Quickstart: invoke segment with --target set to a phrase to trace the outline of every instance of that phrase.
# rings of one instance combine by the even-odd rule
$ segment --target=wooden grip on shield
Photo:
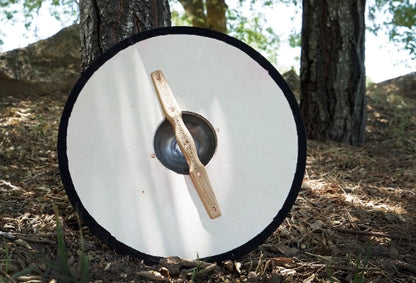
[[[170,122],[174,129],[176,140],[189,166],[189,173],[195,187],[208,214],[211,219],[221,216],[221,212],[211,185],[206,169],[199,159],[194,141],[189,131],[185,125],[182,118],[182,112],[174,97],[162,72],[160,70],[152,72],[151,76],[161,105],[164,113],[168,121]]]

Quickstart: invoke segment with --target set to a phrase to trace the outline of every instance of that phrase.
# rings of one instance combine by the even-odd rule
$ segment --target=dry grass
[[[170,282],[180,282],[195,279],[223,282],[258,280],[273,282],[319,282],[370,282],[416,282],[416,276],[416,150],[416,98],[393,91],[387,92],[373,87],[368,99],[369,120],[368,127],[368,143],[355,147],[328,142],[309,141],[307,168],[304,185],[290,215],[266,243],[236,263],[220,263],[216,266],[178,261],[148,267],[138,260],[118,255],[100,242],[83,226],[85,252],[90,262],[89,275],[91,280],[101,282],[115,281],[120,282],[165,280],[170,276]],[[75,278],[62,278],[62,273],[56,266],[58,248],[55,215],[52,207],[57,206],[63,221],[69,267],[73,273],[80,272],[81,236],[77,217],[62,188],[57,164],[56,145],[59,118],[65,101],[65,96],[61,94],[27,97],[0,97],[0,230],[2,234],[0,246],[0,278],[31,282],[46,282],[53,279],[71,281]]]

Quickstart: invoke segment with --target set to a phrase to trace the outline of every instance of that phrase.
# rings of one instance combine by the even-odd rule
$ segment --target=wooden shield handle
[[[151,76],[163,111],[168,121],[170,122],[174,129],[176,140],[189,166],[189,173],[194,185],[205,208],[210,218],[213,219],[222,215],[210,181],[206,169],[199,159],[194,141],[189,131],[185,125],[182,118],[182,112],[161,70],[158,70],[151,73]]]

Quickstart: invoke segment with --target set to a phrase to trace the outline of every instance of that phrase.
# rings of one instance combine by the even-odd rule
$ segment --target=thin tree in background
[[[191,18],[192,25],[195,27],[199,27],[211,29],[226,33],[227,31],[227,21],[226,16],[227,6],[224,0],[205,0],[207,1],[199,0],[178,0],[181,4],[187,13]]]

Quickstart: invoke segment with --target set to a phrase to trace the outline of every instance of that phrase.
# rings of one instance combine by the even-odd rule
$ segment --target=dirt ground
[[[304,184],[290,214],[274,234],[262,245],[237,261],[210,263],[169,258],[157,265],[147,266],[141,260],[119,255],[103,244],[80,223],[67,197],[59,176],[56,147],[59,120],[66,98],[63,93],[26,96],[0,96],[0,281],[37,282],[189,282],[322,282],[416,282],[416,93],[402,93],[399,85],[392,83],[370,87],[368,98],[368,142],[360,146],[353,147],[330,142],[308,141],[308,158]]]

